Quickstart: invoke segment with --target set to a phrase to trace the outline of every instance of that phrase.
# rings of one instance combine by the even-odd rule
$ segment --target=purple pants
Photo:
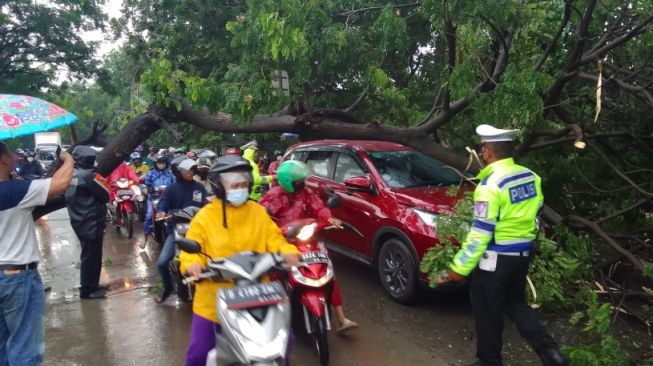
[[[193,313],[190,339],[186,357],[186,366],[205,366],[208,354],[215,346],[216,332],[221,332],[221,328],[219,324],[211,321]]]
[[[193,313],[191,328],[191,334],[188,348],[186,356],[186,366],[205,366],[208,354],[215,346],[216,339],[215,334],[216,332],[221,333],[222,331],[220,325]],[[292,331],[289,335],[289,343],[287,348],[286,365],[290,366],[290,351],[294,338]]]

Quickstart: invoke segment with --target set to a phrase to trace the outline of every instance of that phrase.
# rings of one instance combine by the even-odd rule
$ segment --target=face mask
[[[235,206],[240,206],[245,203],[248,199],[249,195],[249,190],[247,189],[236,189],[232,190],[227,190],[226,193],[226,198],[228,202]]]
[[[27,160],[29,162],[33,162],[34,160],[34,158],[32,157],[28,157]]]
[[[206,180],[208,175],[208,170],[199,170],[198,174],[199,176],[202,180]]]
[[[157,163],[156,165],[158,170],[164,170],[166,168],[166,164],[164,163]]]

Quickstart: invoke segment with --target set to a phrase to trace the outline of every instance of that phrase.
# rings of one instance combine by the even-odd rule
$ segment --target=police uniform
[[[503,318],[504,313],[515,323],[521,335],[526,338],[543,360],[548,357],[547,352],[559,353],[558,347],[552,338],[541,325],[534,312],[528,305],[525,298],[526,277],[531,257],[531,250],[539,228],[538,218],[543,206],[543,197],[540,177],[529,169],[516,164],[511,157],[490,163],[477,176],[480,182],[474,192],[473,221],[470,231],[450,266],[451,270],[463,276],[468,276],[477,337],[477,355],[480,365],[501,365]],[[511,141],[517,131],[497,129],[488,125],[481,125],[476,130],[483,142]],[[566,364],[545,361],[545,364],[562,365]]]

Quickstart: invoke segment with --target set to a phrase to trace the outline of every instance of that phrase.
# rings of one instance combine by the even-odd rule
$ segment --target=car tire
[[[377,262],[377,269],[380,281],[386,294],[394,301],[403,304],[412,304],[416,299],[418,284],[418,279],[417,266],[410,250],[402,240],[395,238],[390,238],[384,242],[380,250]]]

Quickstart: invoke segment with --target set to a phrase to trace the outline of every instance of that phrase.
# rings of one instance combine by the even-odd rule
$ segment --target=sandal
[[[342,324],[336,331],[339,334],[343,334],[345,331],[354,329],[359,327],[359,325],[355,322],[348,319],[345,319]]]

